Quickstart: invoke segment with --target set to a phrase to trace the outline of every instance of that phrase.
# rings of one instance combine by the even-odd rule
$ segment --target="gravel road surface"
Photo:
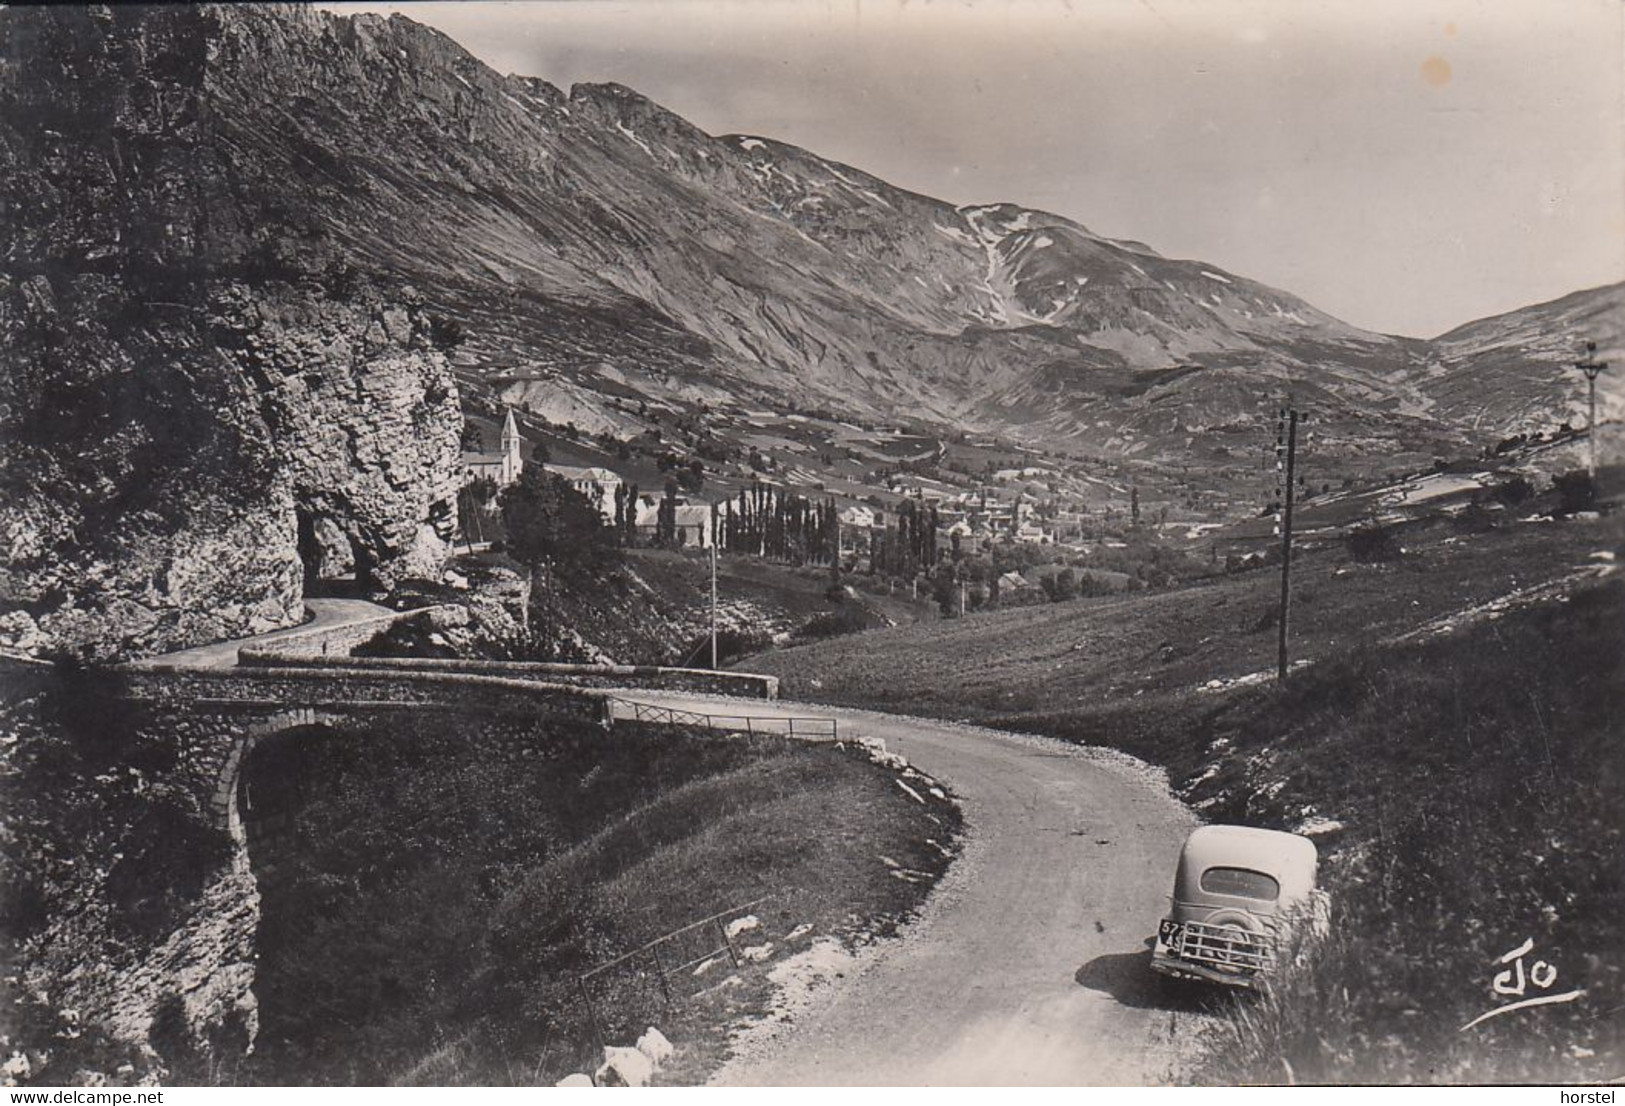
[[[1166,906],[1177,850],[1196,819],[1167,792],[1158,774],[1125,757],[1040,738],[914,718],[804,704],[671,695],[641,691],[623,693],[640,701],[712,713],[835,717],[843,737],[874,736],[950,787],[963,804],[967,828],[965,849],[906,935],[844,979],[768,1047],[733,1058],[713,1082],[752,1085],[1139,1085],[1165,1083],[1204,1015],[1166,997],[1149,970],[1147,942]]]

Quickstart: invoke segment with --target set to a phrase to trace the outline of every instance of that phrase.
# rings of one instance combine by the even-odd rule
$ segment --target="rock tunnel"
[[[362,592],[375,588],[374,560],[367,552],[365,545],[355,540],[330,514],[303,505],[296,508],[298,553],[302,564],[305,596],[316,596]]]

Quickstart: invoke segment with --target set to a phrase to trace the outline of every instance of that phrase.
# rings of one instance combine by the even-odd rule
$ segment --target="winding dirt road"
[[[1123,757],[1040,738],[899,716],[793,703],[765,703],[641,692],[624,693],[640,701],[712,713],[836,717],[843,735],[876,737],[952,788],[963,804],[967,827],[966,847],[905,937],[848,978],[762,1053],[737,1058],[713,1082],[752,1085],[1029,1085],[1152,1084],[1165,1082],[1199,1015],[1168,1005],[1148,967],[1147,940],[1164,910],[1178,848],[1196,819],[1148,771]]]
[[[210,667],[235,667],[238,662],[238,649],[247,644],[261,645],[320,629],[333,629],[395,615],[400,612],[365,600],[334,598],[309,598],[304,601],[309,618],[298,625],[249,637],[199,646],[129,662],[132,668],[147,668],[161,666]]]

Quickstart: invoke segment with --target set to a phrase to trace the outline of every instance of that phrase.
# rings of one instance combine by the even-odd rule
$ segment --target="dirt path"
[[[905,938],[848,977],[767,1049],[736,1058],[713,1081],[734,1084],[1074,1085],[1163,1083],[1197,1016],[1165,1004],[1149,969],[1146,943],[1165,907],[1177,850],[1195,819],[1145,768],[1118,756],[1039,738],[892,715],[800,704],[716,700],[628,691],[639,700],[730,714],[813,715],[838,717],[842,734],[872,736],[950,786],[963,801],[968,831],[966,848]]]

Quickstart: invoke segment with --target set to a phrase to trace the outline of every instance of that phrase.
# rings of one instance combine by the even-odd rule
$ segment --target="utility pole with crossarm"
[[[1585,359],[1575,363],[1574,367],[1582,371],[1587,378],[1589,395],[1589,412],[1587,428],[1588,444],[1588,473],[1594,482],[1596,474],[1596,380],[1601,371],[1608,367],[1608,362],[1595,360],[1596,341],[1586,341],[1585,346],[1586,354]]]
[[[1297,436],[1299,413],[1297,409],[1289,406],[1281,411],[1277,434],[1277,471],[1284,474],[1284,500],[1278,522],[1282,557],[1278,635],[1277,680],[1286,680],[1289,671],[1288,654],[1288,638],[1291,591],[1290,576],[1292,549],[1292,535]]]

